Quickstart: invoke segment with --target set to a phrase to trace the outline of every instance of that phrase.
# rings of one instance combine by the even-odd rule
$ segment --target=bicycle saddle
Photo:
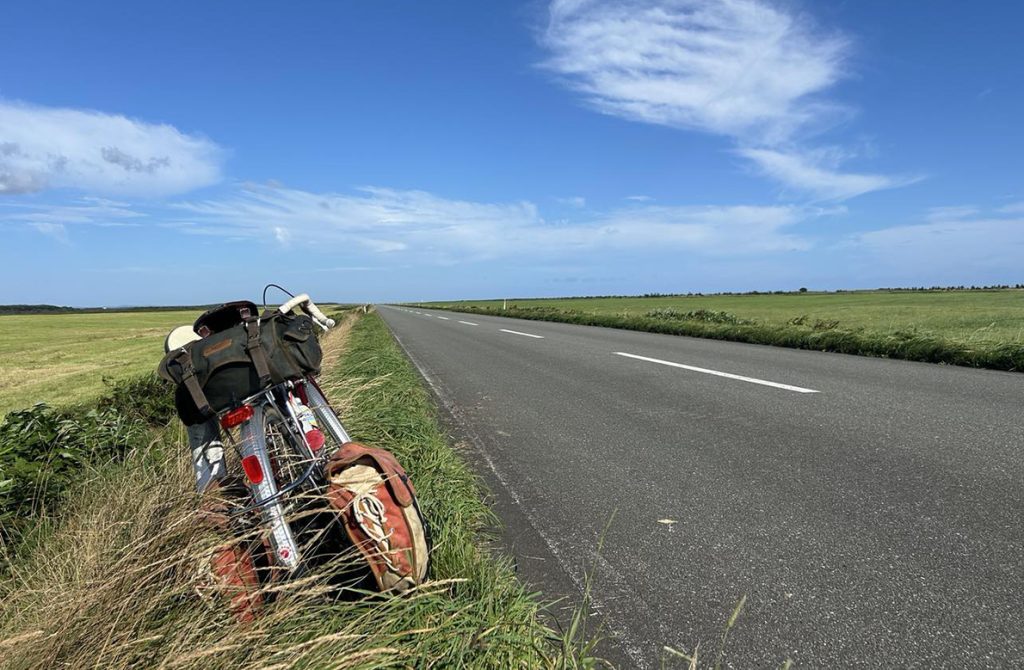
[[[210,335],[227,329],[237,325],[250,318],[256,318],[259,314],[257,306],[249,301],[235,301],[226,303],[206,311],[196,320],[193,326],[194,331],[201,337],[206,337]]]

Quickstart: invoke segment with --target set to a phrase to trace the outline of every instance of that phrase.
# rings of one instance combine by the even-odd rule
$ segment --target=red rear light
[[[318,452],[323,446],[325,442],[325,435],[318,429],[315,428],[305,433],[307,443],[313,452]]]
[[[260,484],[264,478],[263,470],[259,459],[257,455],[250,455],[243,458],[241,462],[244,472],[251,483],[256,484]]]
[[[252,406],[248,405],[242,405],[242,406],[228,412],[221,418],[221,426],[225,429],[229,429],[239,425],[252,418],[254,411]]]

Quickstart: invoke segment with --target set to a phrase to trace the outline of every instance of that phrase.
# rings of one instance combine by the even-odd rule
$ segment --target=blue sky
[[[1024,282],[1024,48],[1021,3],[727,0],[495,2],[272,2],[87,3],[42,1],[6,5],[0,28],[0,301],[95,305],[196,303],[252,297],[270,280],[328,299],[385,301],[482,297],[1006,283]]]

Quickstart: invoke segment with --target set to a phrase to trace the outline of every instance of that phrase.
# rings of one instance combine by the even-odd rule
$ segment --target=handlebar
[[[335,321],[325,316],[310,298],[308,294],[300,294],[283,303],[279,308],[280,313],[285,314],[291,312],[294,308],[298,306],[306,313],[322,328],[326,331],[336,325]]]

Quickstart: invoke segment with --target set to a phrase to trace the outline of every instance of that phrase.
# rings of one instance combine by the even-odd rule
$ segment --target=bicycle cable
[[[264,309],[265,311],[269,309],[267,303],[267,294],[268,290],[272,288],[276,288],[293,298],[296,296],[286,289],[279,285],[274,283],[268,283],[264,288],[262,297]]]

